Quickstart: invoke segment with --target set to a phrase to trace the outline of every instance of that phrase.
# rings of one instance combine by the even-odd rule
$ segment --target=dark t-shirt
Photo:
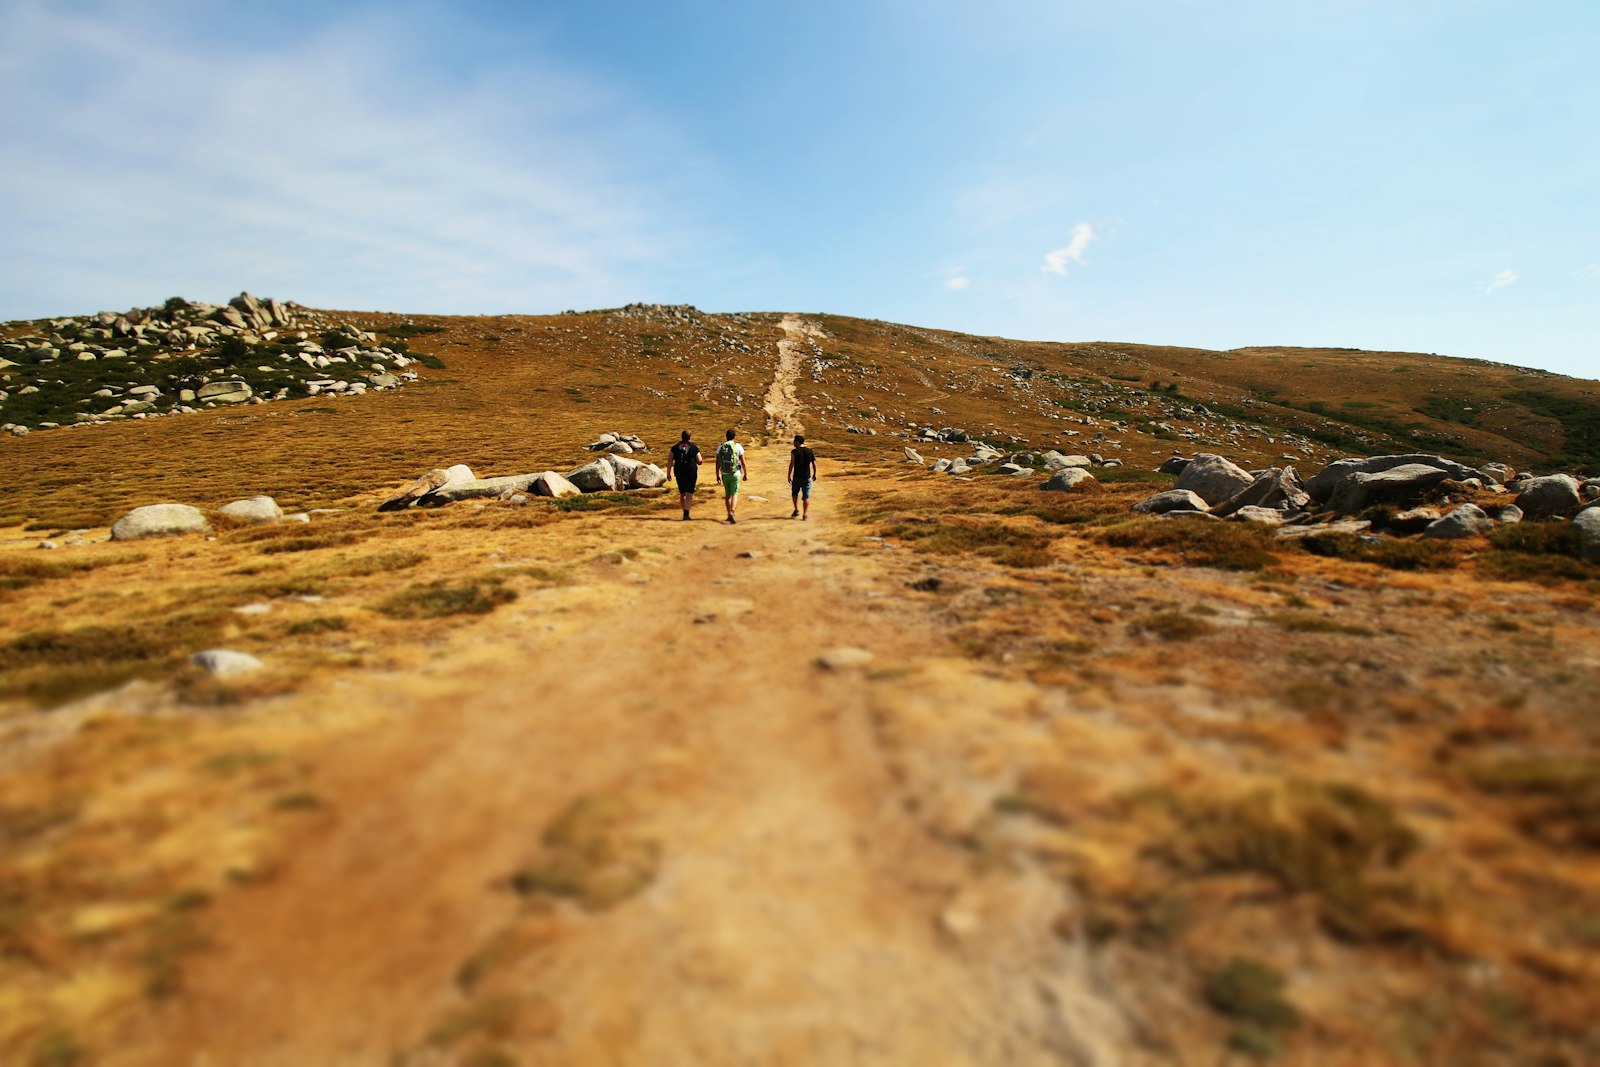
[[[673,445],[670,453],[675,475],[679,476],[680,481],[686,472],[692,476],[697,473],[697,461],[699,454],[698,446],[691,442],[680,442]]]
[[[815,454],[809,446],[799,446],[792,449],[791,455],[793,463],[793,472],[790,480],[795,483],[811,482],[812,478],[812,471],[815,460]]]

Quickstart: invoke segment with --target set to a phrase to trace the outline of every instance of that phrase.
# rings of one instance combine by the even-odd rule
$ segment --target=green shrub
[[[1290,1030],[1298,1026],[1301,1020],[1299,1012],[1283,995],[1285,980],[1275,969],[1255,959],[1237,957],[1205,978],[1203,990],[1206,1001],[1215,1010],[1232,1019],[1255,1025],[1270,1032]]]
[[[436,582],[403,590],[390,596],[378,604],[377,610],[396,619],[425,619],[467,614],[472,615],[488,614],[501,605],[515,600],[518,594],[504,587],[497,578],[482,581],[459,584]]]
[[[1241,571],[1260,570],[1276,562],[1276,557],[1268,548],[1276,541],[1271,530],[1254,523],[1228,523],[1198,519],[1143,518],[1120,523],[1098,532],[1097,536],[1109,546],[1122,548],[1165,549],[1178,552],[1186,564]]]
[[[447,368],[445,362],[440,358],[431,354],[419,352],[410,352],[409,357],[414,360],[431,369],[440,370]]]

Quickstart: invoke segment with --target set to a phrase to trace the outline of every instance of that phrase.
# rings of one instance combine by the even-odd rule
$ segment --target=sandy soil
[[[635,580],[595,589],[553,635],[537,607],[485,624],[479,642],[417,673],[326,698],[388,709],[383,726],[346,736],[313,755],[315,787],[338,815],[269,883],[219,902],[211,929],[216,949],[195,962],[186,997],[132,1036],[119,1062],[288,1065],[451,1062],[483,1034],[444,1042],[440,1030],[490,1004],[494,1039],[529,1062],[733,1064],[1114,1062],[1100,1047],[1117,1030],[1048,928],[1061,907],[1059,886],[1024,870],[994,880],[974,876],[967,852],[935,835],[886,751],[877,720],[904,664],[941,650],[940,638],[889,599],[888,578],[871,558],[831,554],[829,462],[824,458],[810,522],[790,521],[783,477],[786,448],[751,448],[749,490],[736,528],[699,515],[693,523],[647,516],[617,536],[661,550],[643,558]],[[608,810],[607,847],[646,847],[660,859],[638,894],[597,909],[513,893],[507,878],[538,851],[542,830],[577,796]],[[800,324],[791,319],[767,414],[783,434],[799,428],[792,397]],[[866,670],[826,671],[815,661],[843,638],[875,655]],[[457,979],[472,958],[494,959],[491,976],[469,988]]]

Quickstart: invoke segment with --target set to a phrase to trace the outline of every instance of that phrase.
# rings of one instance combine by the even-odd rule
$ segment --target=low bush
[[[1552,843],[1577,845],[1589,848],[1600,848],[1600,759],[1578,755],[1550,755],[1517,757],[1478,765],[1468,770],[1466,777],[1478,789],[1492,794],[1523,798],[1532,802],[1529,811],[1519,822],[1530,834]]]
[[[1435,540],[1399,540],[1387,538],[1374,538],[1345,533],[1327,533],[1300,538],[1297,543],[1302,550],[1313,555],[1374,564],[1388,569],[1408,571],[1451,569],[1458,565],[1460,557],[1455,547],[1448,542]]]
[[[1192,818],[1178,847],[1194,867],[1215,871],[1253,871],[1275,879],[1286,889],[1315,896],[1320,919],[1333,933],[1358,941],[1399,932],[1407,927],[1375,875],[1398,866],[1418,849],[1419,838],[1385,803],[1356,787],[1343,784],[1292,780],[1281,786],[1262,790],[1203,808]]]
[[[1031,568],[1049,563],[1053,558],[1049,550],[1054,538],[1050,535],[1022,525],[992,520],[973,520],[951,516],[941,518],[892,520],[880,529],[880,535],[907,542],[918,551],[943,555],[975,555],[985,557],[1008,566]]]
[[[1128,626],[1129,633],[1135,635],[1148,634],[1166,641],[1187,641],[1210,633],[1213,629],[1211,624],[1193,615],[1175,611],[1168,611],[1143,616],[1131,622]]]
[[[1270,549],[1275,539],[1271,530],[1254,523],[1229,523],[1195,519],[1142,518],[1117,524],[1099,531],[1097,537],[1112,547],[1167,550],[1177,553],[1186,564],[1241,571],[1260,570],[1275,563],[1277,558]]]
[[[410,588],[389,596],[377,605],[377,610],[393,618],[406,619],[424,619],[463,615],[479,615],[491,613],[496,607],[516,599],[517,593],[504,587],[497,578],[459,584],[437,582]]]
[[[1275,969],[1255,959],[1236,957],[1222,967],[1206,975],[1203,984],[1203,995],[1212,1009],[1237,1023],[1237,1027],[1229,1036],[1229,1045],[1236,1050],[1260,1058],[1270,1058],[1281,1052],[1281,1036],[1299,1026],[1301,1021],[1300,1012],[1283,995],[1285,980]]]

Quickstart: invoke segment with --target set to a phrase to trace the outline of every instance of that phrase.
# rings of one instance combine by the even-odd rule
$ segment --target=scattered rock
[[[1044,491],[1061,492],[1074,490],[1080,486],[1097,481],[1093,475],[1085,469],[1078,467],[1068,467],[1057,471],[1045,482],[1040,484],[1040,489]]]
[[[1190,463],[1191,459],[1175,455],[1164,462],[1157,468],[1158,472],[1174,475],[1181,475]]]
[[[1196,493],[1187,489],[1173,489],[1156,494],[1134,505],[1132,509],[1135,513],[1156,515],[1179,510],[1203,512],[1209,510],[1208,504]]]
[[[1201,497],[1210,507],[1222,504],[1252,485],[1254,480],[1250,474],[1222,456],[1209,453],[1201,453],[1188,463],[1178,477],[1175,488],[1191,490]]]
[[[1227,517],[1228,521],[1248,522],[1272,525],[1282,525],[1285,520],[1285,513],[1278,509],[1254,505],[1246,505],[1233,510]]]
[[[262,495],[255,497],[234,501],[219,509],[219,513],[237,522],[252,523],[271,523],[280,521],[285,513],[271,496]]]
[[[1311,498],[1302,485],[1293,467],[1274,467],[1256,474],[1252,483],[1214,509],[1214,513],[1224,518],[1245,507],[1256,507],[1274,509],[1283,512],[1299,512],[1309,505]]]
[[[133,540],[147,537],[209,531],[211,527],[200,510],[188,505],[167,503],[143,506],[134,509],[117,521],[111,528],[111,540]]]
[[[1378,474],[1402,467],[1426,466],[1443,472],[1440,482],[1445,477],[1460,481],[1475,477],[1486,483],[1497,481],[1492,475],[1436,455],[1418,454],[1339,459],[1305,482],[1305,490],[1317,501],[1330,501],[1338,488],[1353,474]]]
[[[220,649],[213,649],[193,653],[188,661],[215,676],[226,678],[248,673],[261,669],[266,665],[255,656],[234,650]]]
[[[1582,502],[1577,479],[1564,473],[1529,479],[1523,486],[1514,504],[1520,507],[1527,518],[1535,519],[1570,515]]]
[[[1589,507],[1581,511],[1573,520],[1572,525],[1579,532],[1581,551],[1584,559],[1592,563],[1600,564],[1600,507]]]
[[[535,495],[560,499],[567,497],[581,495],[582,491],[565,477],[555,471],[547,471],[536,475],[529,488]]]
[[[1423,538],[1446,539],[1459,539],[1486,534],[1494,525],[1493,520],[1475,504],[1467,503],[1456,508],[1432,523],[1422,533]]]
[[[832,671],[843,671],[863,668],[874,660],[873,654],[860,648],[850,647],[842,647],[825,652],[816,659],[816,667]]]
[[[923,457],[914,449],[906,445],[903,449],[905,456],[905,462],[914,463],[920,465],[924,463]]]
[[[583,466],[567,474],[565,479],[584,493],[607,491],[614,491],[618,489],[616,468],[604,459]]]
[[[943,583],[942,579],[936,576],[929,576],[924,578],[908,583],[909,588],[922,592],[936,592],[942,587]]]
[[[197,392],[197,398],[202,402],[239,403],[249,400],[253,394],[251,387],[243,381],[218,381],[203,384]]]

